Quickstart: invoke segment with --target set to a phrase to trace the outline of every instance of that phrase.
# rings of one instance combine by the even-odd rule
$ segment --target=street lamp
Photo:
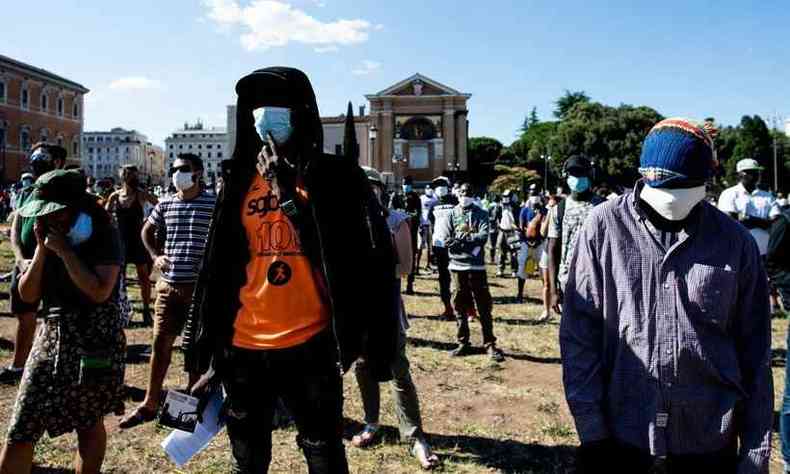
[[[369,155],[370,156],[369,161],[369,165],[375,168],[374,162],[375,152],[375,144],[377,136],[378,130],[374,123],[369,129],[369,133],[371,144]]]
[[[548,182],[549,164],[550,159],[551,161],[551,156],[549,155],[541,155],[541,159],[545,160],[544,161],[544,191],[545,193],[548,189]]]

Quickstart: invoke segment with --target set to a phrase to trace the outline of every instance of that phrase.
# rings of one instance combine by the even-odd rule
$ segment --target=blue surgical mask
[[[412,185],[403,185],[402,188],[404,193],[411,193],[413,188],[412,189]]]
[[[68,241],[72,247],[77,246],[85,242],[91,237],[93,228],[92,227],[92,219],[87,213],[80,213],[78,216],[76,221],[66,236]]]
[[[587,191],[590,187],[590,179],[587,177],[577,177],[570,175],[567,179],[567,183],[571,191],[571,192],[580,193]]]
[[[263,142],[267,144],[269,132],[271,134],[276,144],[279,145],[286,143],[293,133],[293,128],[291,120],[291,109],[280,107],[264,107],[253,110],[253,115],[257,132]]]

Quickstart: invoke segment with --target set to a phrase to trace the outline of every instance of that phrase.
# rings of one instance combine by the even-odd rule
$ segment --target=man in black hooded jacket
[[[311,474],[346,474],[348,470],[342,439],[342,372],[347,371],[353,361],[363,355],[381,382],[391,377],[389,364],[394,356],[397,327],[391,285],[395,262],[390,235],[382,210],[370,188],[366,175],[357,164],[323,152],[322,129],[314,94],[306,74],[294,69],[277,67],[257,70],[237,83],[237,143],[214,214],[191,319],[186,334],[186,370],[204,374],[194,391],[202,396],[218,379],[226,390],[225,414],[237,473],[266,473],[271,459],[271,420],[277,396],[292,414],[299,432],[297,442],[303,451]],[[382,310],[381,305],[393,305],[392,310]]]

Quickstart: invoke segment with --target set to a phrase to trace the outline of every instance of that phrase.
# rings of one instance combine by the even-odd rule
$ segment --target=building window
[[[208,158],[212,158],[212,152],[208,152],[207,156]]]
[[[0,126],[0,150],[4,150],[6,146],[6,130],[4,127]]]
[[[95,150],[91,147],[89,147],[88,150],[89,153],[93,153],[94,151]]]
[[[72,144],[72,156],[76,156],[75,157],[79,155],[79,145],[77,140],[74,140]]]
[[[190,150],[193,148],[192,144],[189,144],[188,146],[188,150],[189,148]]]
[[[76,102],[76,97],[73,106],[73,116],[74,118],[78,118],[79,116],[79,104],[80,103]]]
[[[217,152],[217,158],[222,158],[223,154],[222,152]]]
[[[6,84],[4,80],[0,80],[0,103],[4,103],[6,100]]]
[[[62,117],[64,113],[64,101],[63,97],[59,97],[57,101],[57,114]]]
[[[40,106],[42,111],[47,111],[48,109],[48,96],[46,92],[42,92],[41,98],[41,102]]]
[[[181,144],[179,144],[178,147],[179,149],[183,149],[183,145]]]
[[[20,146],[21,150],[25,152],[29,151],[31,147],[30,136],[29,132],[27,129],[23,129],[20,133]]]
[[[64,142],[64,140],[62,136],[58,136],[57,139],[57,145],[62,147]]]
[[[198,144],[198,149],[202,149],[202,145],[200,144]]]
[[[338,144],[336,144],[335,147],[335,153],[337,156],[341,156],[343,153],[342,149],[342,145]]]
[[[21,96],[20,100],[21,108],[26,109],[29,107],[29,92],[26,85],[21,90]]]
[[[169,153],[169,158],[173,159],[174,157],[174,153],[172,152]]]
[[[172,145],[171,143],[169,146],[170,149],[173,149],[174,147],[173,143]]]
[[[207,144],[206,147],[208,149],[212,149],[213,147],[213,145],[211,144]]]

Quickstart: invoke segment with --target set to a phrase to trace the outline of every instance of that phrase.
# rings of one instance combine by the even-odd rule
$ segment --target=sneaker
[[[503,352],[494,345],[490,345],[487,349],[487,353],[491,359],[495,362],[501,362],[505,361],[505,357]]]
[[[517,272],[512,272],[511,274],[511,278],[518,278],[518,276]]]
[[[0,370],[0,384],[13,385],[19,383],[22,377],[23,373],[23,369],[19,369],[10,367],[7,367]]]
[[[500,278],[504,277],[504,272],[500,271],[497,271],[496,276]]]
[[[548,321],[551,317],[550,313],[546,311],[544,311],[538,319],[537,322],[544,322]]]
[[[450,353],[454,357],[460,357],[472,354],[472,349],[470,345],[468,344],[460,344]]]

